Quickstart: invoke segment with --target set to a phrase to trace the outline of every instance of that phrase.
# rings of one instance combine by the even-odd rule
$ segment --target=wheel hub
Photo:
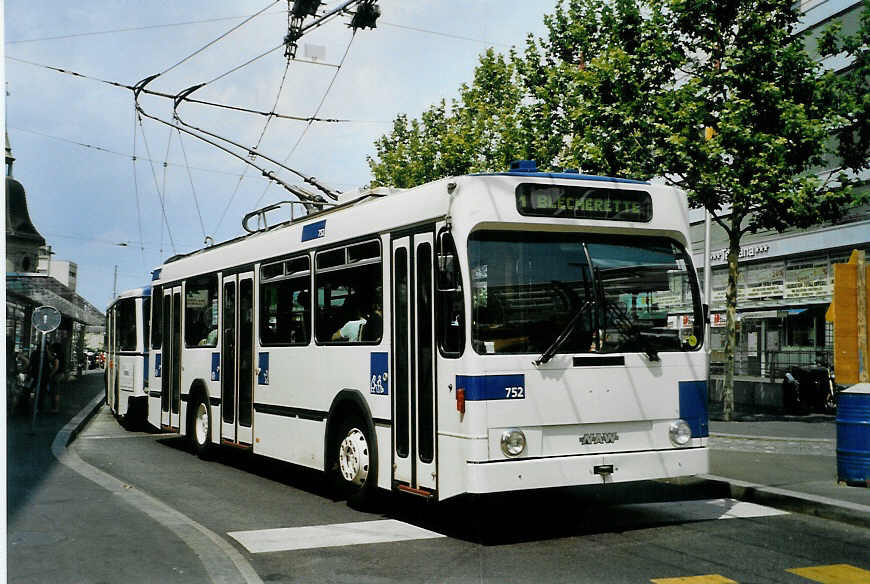
[[[342,477],[347,481],[357,486],[362,486],[365,482],[367,478],[369,466],[369,452],[367,442],[364,434],[358,428],[352,428],[339,446],[339,466]]]
[[[197,443],[201,445],[206,444],[208,440],[208,411],[206,406],[204,403],[200,403],[197,407],[195,425],[195,432]]]

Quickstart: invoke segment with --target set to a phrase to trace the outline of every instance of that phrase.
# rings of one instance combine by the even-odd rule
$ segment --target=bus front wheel
[[[352,506],[367,506],[372,502],[377,482],[377,468],[376,445],[367,425],[357,416],[351,416],[344,421],[335,436],[332,447],[334,459],[333,470],[334,480],[340,496],[345,497]]]

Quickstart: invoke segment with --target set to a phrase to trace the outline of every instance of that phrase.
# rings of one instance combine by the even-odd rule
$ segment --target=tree
[[[460,100],[445,114],[446,132],[431,131],[427,136],[436,159],[451,155],[452,169],[466,172],[492,165],[501,168],[506,154],[534,156],[542,166],[573,166],[590,173],[637,178],[658,178],[686,190],[692,206],[706,208],[728,236],[727,331],[724,418],[732,417],[739,249],[743,236],[759,230],[804,227],[839,218],[848,206],[864,201],[853,189],[859,172],[870,166],[870,105],[868,51],[870,36],[870,0],[866,3],[861,30],[848,37],[835,27],[823,35],[816,49],[821,57],[842,53],[854,61],[847,75],[826,71],[806,48],[812,41],[794,33],[799,17],[792,3],[779,0],[723,0],[715,2],[688,0],[560,0],[553,14],[545,18],[547,38],[529,39],[525,52],[506,61],[489,51],[481,60],[471,88],[463,87]],[[377,143],[381,164],[389,164],[394,152],[412,153],[385,140],[401,137],[396,129]],[[500,88],[496,99],[481,105],[482,95],[473,88]],[[443,175],[433,166],[426,181]]]
[[[539,57],[542,48],[550,59],[557,58],[571,88],[559,104],[566,113],[569,139],[559,157],[589,170],[615,176],[657,176],[687,191],[692,205],[705,207],[728,236],[727,328],[724,419],[733,415],[733,385],[740,242],[744,235],[758,230],[808,226],[838,218],[855,200],[856,172],[868,167],[867,31],[870,9],[865,12],[863,35],[845,38],[835,30],[823,36],[822,56],[842,50],[857,57],[853,73],[842,77],[824,69],[807,51],[804,38],[793,33],[800,17],[789,2],[759,0],[700,2],[685,0],[652,0],[642,3],[627,1],[573,0],[560,4],[548,22],[549,38],[539,43],[538,54],[527,50],[525,72],[547,62]]]
[[[522,126],[521,107],[522,94],[516,91],[518,84],[518,73],[512,57],[507,58],[489,49],[480,57],[471,85],[464,84],[460,87],[458,99],[452,100],[450,106],[443,100],[424,111],[419,120],[401,114],[395,119],[392,132],[375,141],[376,157],[367,158],[373,176],[372,185],[389,185],[399,187],[409,187],[447,176],[505,169],[511,160],[527,156],[524,137],[533,134]]]

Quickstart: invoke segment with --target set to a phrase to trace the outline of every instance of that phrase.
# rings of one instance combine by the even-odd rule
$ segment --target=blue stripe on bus
[[[465,401],[501,400],[508,399],[524,399],[525,395],[524,374],[510,374],[508,375],[456,376],[456,388],[465,390]]]
[[[301,240],[303,242],[319,238],[325,237],[325,232],[326,220],[323,220],[303,226]]]
[[[213,352],[211,362],[211,381],[220,381],[220,352]]]
[[[582,180],[604,182],[631,184],[650,185],[650,182],[642,181],[638,180],[591,175],[585,175],[577,173],[560,173],[538,172],[531,172],[513,171],[515,172],[485,173],[475,174],[471,176],[507,176],[527,178],[542,178],[561,179]]]
[[[678,383],[679,393],[679,416],[689,424],[692,432],[692,437],[709,437],[707,402],[707,383],[704,379],[699,381],[682,381]]]

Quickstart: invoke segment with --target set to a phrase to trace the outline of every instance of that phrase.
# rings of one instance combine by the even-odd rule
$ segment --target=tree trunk
[[[735,354],[737,342],[737,298],[738,262],[740,247],[740,233],[738,220],[736,227],[732,228],[729,238],[728,263],[728,281],[726,295],[726,313],[727,317],[726,326],[727,337],[725,351],[725,375],[723,391],[723,417],[724,421],[730,421],[734,414],[734,384]]]

